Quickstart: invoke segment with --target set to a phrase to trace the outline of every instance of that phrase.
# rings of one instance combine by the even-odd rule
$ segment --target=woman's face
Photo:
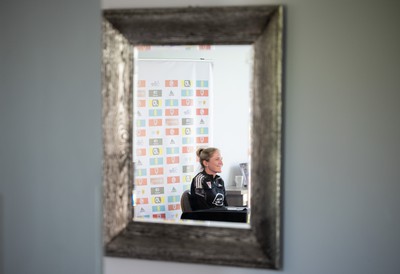
[[[221,156],[220,152],[218,151],[219,150],[215,151],[209,161],[204,161],[205,169],[206,173],[210,174],[211,175],[215,175],[218,173],[222,172],[223,160],[222,162],[223,158]]]

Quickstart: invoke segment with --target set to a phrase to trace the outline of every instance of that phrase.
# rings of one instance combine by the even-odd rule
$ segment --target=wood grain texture
[[[103,233],[103,238],[105,243],[124,229],[132,218],[131,202],[132,184],[132,133],[132,80],[133,58],[132,49],[130,45],[123,35],[119,33],[107,22],[103,20],[103,47],[102,70],[102,96],[103,100],[102,104],[103,126],[103,218],[104,222]]]
[[[245,7],[115,10],[104,11],[103,52],[103,112],[104,134],[104,237],[106,255],[111,256],[235,266],[277,269],[281,267],[281,156],[282,104],[283,8],[279,6],[253,6]],[[195,44],[253,44],[255,49],[252,100],[251,175],[251,210],[250,229],[241,229],[172,224],[168,223],[151,223],[132,221],[131,197],[133,177],[132,154],[132,131],[130,127],[132,123],[132,45],[144,45],[146,44],[158,45]]]
[[[282,37],[283,17],[281,8],[271,18],[270,22],[261,36],[256,40],[255,45],[254,92],[252,107],[253,111],[252,134],[252,151],[251,179],[252,183],[251,198],[251,208],[252,212],[251,225],[254,230],[257,239],[268,258],[272,258],[273,264],[278,267],[281,261],[280,254],[281,208],[281,165],[282,111]]]
[[[268,22],[270,15],[277,7],[269,6],[248,7],[226,7],[212,8],[202,7],[182,9],[175,8],[161,9],[108,10],[104,12],[104,15],[111,24],[122,33],[123,33],[130,43],[135,44],[162,45],[176,45],[189,44],[193,45],[204,44],[251,44],[260,36]],[[136,31],[131,31],[133,26]]]

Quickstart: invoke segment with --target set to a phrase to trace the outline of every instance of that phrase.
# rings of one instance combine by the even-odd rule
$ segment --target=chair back
[[[188,212],[192,211],[192,210],[190,202],[190,191],[188,190],[186,190],[182,193],[181,200],[180,200],[182,212]]]

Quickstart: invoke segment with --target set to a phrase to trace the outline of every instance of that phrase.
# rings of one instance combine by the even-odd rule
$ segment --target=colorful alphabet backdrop
[[[134,141],[133,158],[135,167],[133,201],[135,218],[179,220],[181,215],[180,198],[184,190],[189,189],[192,178],[199,170],[196,154],[197,147],[208,147],[211,143],[211,105],[212,63],[204,61],[183,61],[139,60],[134,78],[136,83],[134,94]]]

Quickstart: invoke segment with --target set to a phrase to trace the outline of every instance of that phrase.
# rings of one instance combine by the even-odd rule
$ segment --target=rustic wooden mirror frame
[[[224,265],[247,267],[279,269],[281,265],[281,138],[282,116],[282,62],[283,6],[241,6],[239,7],[199,7],[156,9],[108,10],[103,11],[103,50],[102,81],[104,161],[103,165],[104,205],[103,233],[106,256]],[[251,163],[250,167],[251,185],[251,208],[250,229],[243,229],[197,226],[166,223],[153,223],[133,221],[131,197],[133,177],[132,148],[132,135],[133,45],[203,45],[252,44],[254,47],[254,74],[252,86],[252,102]]]

